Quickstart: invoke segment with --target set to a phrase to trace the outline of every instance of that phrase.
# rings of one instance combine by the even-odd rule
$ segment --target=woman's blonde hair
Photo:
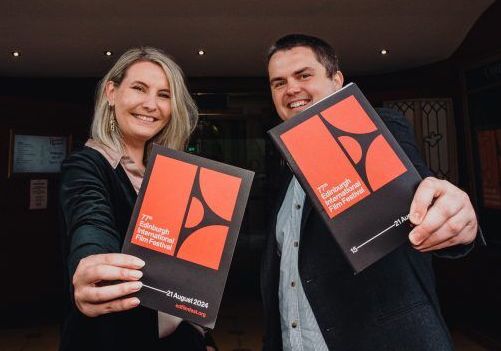
[[[183,150],[186,146],[189,137],[196,125],[198,118],[198,110],[186,87],[183,74],[179,66],[168,56],[159,49],[148,47],[129,49],[121,56],[110,70],[99,83],[97,93],[93,120],[91,128],[91,138],[115,150],[123,152],[123,141],[118,127],[114,127],[116,121],[114,109],[110,106],[106,96],[106,84],[110,81],[119,86],[123,80],[129,67],[137,62],[148,61],[159,65],[166,74],[170,86],[171,98],[171,118],[168,124],[158,134],[148,141],[145,150],[145,158],[148,156],[152,142],[178,150]]]

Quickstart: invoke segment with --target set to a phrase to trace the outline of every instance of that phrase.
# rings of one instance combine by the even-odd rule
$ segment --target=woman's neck
[[[126,154],[133,160],[136,165],[143,168],[145,167],[143,162],[145,143],[137,142],[135,143],[125,143],[125,146],[124,146]]]

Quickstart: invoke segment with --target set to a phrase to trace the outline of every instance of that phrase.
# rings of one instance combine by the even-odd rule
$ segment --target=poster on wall
[[[31,179],[30,182],[30,194],[29,209],[32,210],[47,209],[48,187],[48,179]]]
[[[501,158],[501,129],[494,130],[486,130],[478,131],[478,137],[479,155],[482,179],[482,190],[483,204],[485,208],[501,209],[501,180],[500,176]]]

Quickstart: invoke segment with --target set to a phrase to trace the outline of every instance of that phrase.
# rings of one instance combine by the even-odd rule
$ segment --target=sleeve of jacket
[[[433,175],[422,158],[416,143],[413,130],[409,122],[401,112],[388,108],[377,108],[376,110],[381,118],[393,135],[416,168],[419,174],[424,178]],[[485,243],[482,232],[479,225],[479,228],[476,239],[473,243],[465,245],[459,245],[440,250],[434,251],[433,254],[440,257],[449,258],[456,258],[461,257],[467,254],[473,249],[475,241],[481,243]]]
[[[106,175],[106,167],[111,167],[104,158],[100,159],[88,151],[72,154],[62,165],[62,173],[59,196],[62,218],[64,222],[66,247],[66,259],[70,280],[73,275],[80,260],[92,254],[120,252],[121,239],[116,227],[110,194],[110,188],[111,180]]]

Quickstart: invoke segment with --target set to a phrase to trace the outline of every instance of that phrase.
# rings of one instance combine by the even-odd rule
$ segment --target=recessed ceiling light
[[[104,52],[105,56],[109,56],[108,57],[113,55],[114,54],[110,51],[106,51]]]
[[[388,50],[384,49],[383,49],[380,51],[381,55],[386,55],[390,52]]]
[[[205,51],[201,49],[198,51],[198,55],[202,56],[205,55]]]
[[[12,54],[12,56],[17,57],[19,57],[20,56],[20,52],[18,51],[13,51]]]

